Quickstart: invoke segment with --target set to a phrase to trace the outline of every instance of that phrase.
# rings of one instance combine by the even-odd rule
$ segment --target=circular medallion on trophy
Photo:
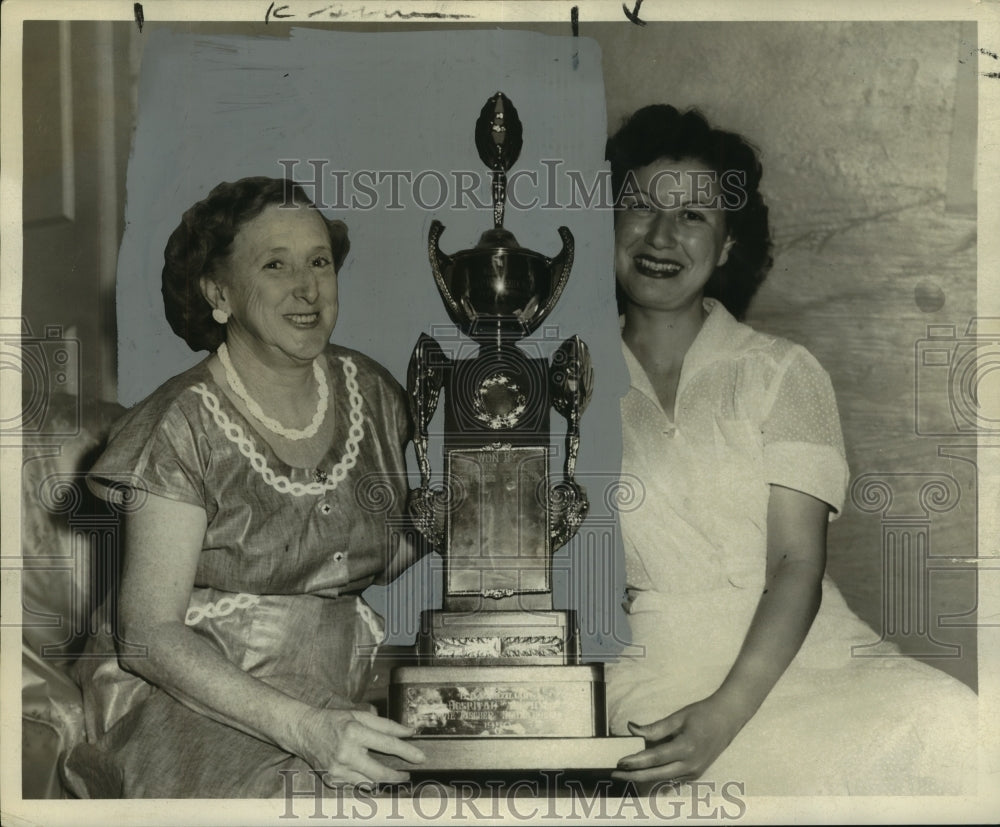
[[[498,429],[514,427],[519,423],[527,408],[527,397],[505,372],[495,372],[480,381],[473,395],[473,406],[475,418],[492,429]]]

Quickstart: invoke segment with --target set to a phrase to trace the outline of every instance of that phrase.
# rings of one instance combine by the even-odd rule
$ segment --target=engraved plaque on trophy
[[[570,336],[548,360],[518,346],[553,310],[567,282],[573,262],[574,239],[567,227],[559,227],[562,249],[552,258],[521,247],[503,224],[507,172],[517,160],[522,144],[522,125],[510,100],[499,92],[487,101],[476,123],[475,143],[493,178],[494,224],[473,248],[447,256],[438,246],[445,226],[434,220],[428,238],[432,273],[450,318],[478,348],[468,357],[448,357],[435,339],[422,333],[411,355],[407,385],[421,485],[411,493],[409,508],[417,526],[445,561],[444,609],[423,613],[418,643],[419,665],[394,668],[389,689],[389,717],[415,728],[428,761],[420,770],[492,770],[611,769],[623,755],[642,749],[642,738],[607,738],[602,664],[581,664],[574,612],[552,609],[551,554],[574,536],[588,512],[587,494],[575,479],[581,417],[590,399],[593,382],[588,349],[579,336]],[[428,450],[429,426],[443,395],[444,487],[433,488]],[[567,421],[561,480],[551,482],[550,415],[553,408]]]

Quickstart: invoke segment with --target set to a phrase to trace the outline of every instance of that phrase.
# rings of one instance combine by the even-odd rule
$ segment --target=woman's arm
[[[737,659],[720,687],[710,697],[688,706],[659,721],[645,726],[629,725],[632,732],[645,738],[648,746],[642,752],[623,758],[614,777],[635,782],[697,778],[712,764],[759,707],[801,647],[819,607],[826,560],[826,532],[830,506],[810,495],[772,484],[767,515],[767,558],[765,586]]]
[[[142,509],[130,517],[126,529],[126,551],[120,605],[122,639],[145,648],[144,654],[121,658],[122,667],[147,679],[193,710],[302,757],[316,770],[331,773],[328,782],[355,783],[406,780],[406,773],[391,770],[370,757],[369,750],[395,755],[412,762],[422,762],[423,754],[414,746],[398,739],[413,733],[401,725],[352,708],[334,710],[314,708],[263,683],[237,667],[184,623],[206,526],[206,513],[199,507],[150,495]]]

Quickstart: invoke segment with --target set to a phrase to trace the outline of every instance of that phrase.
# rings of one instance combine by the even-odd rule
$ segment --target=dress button
[[[333,558],[334,562],[339,562],[343,561],[346,555],[342,552],[338,552],[334,553]]]
[[[329,503],[323,502],[320,507],[320,511],[325,515],[330,513],[332,509]]]

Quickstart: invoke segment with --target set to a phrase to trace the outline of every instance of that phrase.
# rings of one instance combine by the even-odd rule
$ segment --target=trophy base
[[[383,764],[421,774],[426,772],[455,774],[486,772],[534,772],[557,771],[570,773],[583,770],[611,772],[622,757],[644,750],[645,743],[642,737],[619,737],[553,738],[480,738],[416,737],[409,740],[426,754],[427,760],[417,766],[391,756],[379,757]]]
[[[569,611],[530,611],[494,610],[469,613],[430,611],[422,612],[422,627],[417,647],[421,665],[454,666],[575,665],[579,659],[575,614]]]
[[[398,667],[392,671],[389,695],[389,718],[415,729],[416,736],[434,738],[488,739],[490,744],[512,738],[558,738],[581,739],[604,736],[606,732],[603,663],[578,666],[462,666],[454,665]]]

